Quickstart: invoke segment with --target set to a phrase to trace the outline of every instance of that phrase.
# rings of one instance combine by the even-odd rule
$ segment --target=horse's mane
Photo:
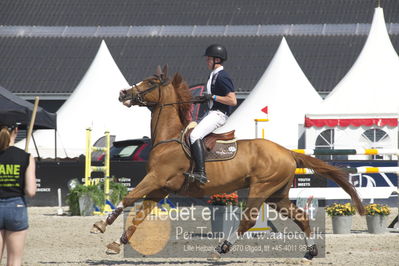
[[[178,102],[182,102],[182,104],[178,104],[178,111],[180,120],[184,127],[186,127],[191,120],[191,114],[190,116],[191,106],[191,102],[192,96],[189,87],[182,77],[179,73],[176,73],[173,78],[172,83],[176,93]]]

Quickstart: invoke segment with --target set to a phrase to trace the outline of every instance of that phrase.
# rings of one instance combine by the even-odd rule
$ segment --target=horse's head
[[[119,101],[124,103],[126,105],[153,106],[157,105],[161,99],[161,87],[168,85],[170,83],[167,77],[167,64],[161,69],[160,65],[157,67],[156,74],[138,83],[133,85],[131,88],[121,91],[119,97]]]

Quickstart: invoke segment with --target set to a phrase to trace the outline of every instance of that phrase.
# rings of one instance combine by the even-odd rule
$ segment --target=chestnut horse
[[[189,123],[188,116],[193,101],[187,85],[180,74],[176,73],[171,81],[167,79],[167,66],[162,69],[158,67],[155,75],[134,85],[129,89],[121,92],[119,100],[126,105],[136,105],[152,107],[151,130],[151,135],[153,146],[147,166],[147,174],[143,179],[123,200],[115,211],[107,217],[106,221],[100,221],[94,224],[92,232],[104,232],[107,225],[111,224],[125,207],[131,206],[139,199],[145,198],[131,224],[118,240],[108,245],[108,252],[119,253],[121,244],[126,244],[138,226],[157,203],[171,192],[190,197],[203,197],[223,192],[230,192],[244,188],[249,188],[248,197],[244,214],[237,231],[238,235],[242,235],[256,223],[256,216],[250,215],[254,208],[256,212],[264,202],[273,203],[273,207],[282,214],[292,219],[306,235],[305,239],[308,248],[305,258],[310,259],[317,255],[317,248],[311,236],[311,231],[308,218],[305,212],[295,206],[288,198],[289,190],[293,182],[296,167],[304,167],[313,169],[315,173],[333,180],[349,194],[354,202],[360,214],[365,213],[360,199],[353,186],[349,183],[345,172],[318,159],[291,151],[273,142],[262,139],[241,140],[237,141],[237,154],[233,159],[224,161],[206,162],[206,169],[209,181],[206,185],[195,182],[183,187],[185,180],[184,174],[190,167],[190,160],[183,150],[178,140],[182,131]],[[227,253],[236,240],[233,236],[222,243],[216,248],[213,257],[218,259],[221,253]]]

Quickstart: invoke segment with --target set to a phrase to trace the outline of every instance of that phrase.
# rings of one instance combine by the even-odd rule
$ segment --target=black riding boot
[[[204,156],[205,158],[204,146],[203,141],[202,139],[198,139],[192,144],[191,145],[191,153],[195,163],[193,174],[194,178],[198,181],[203,184],[207,183],[208,181],[205,170],[205,161]]]

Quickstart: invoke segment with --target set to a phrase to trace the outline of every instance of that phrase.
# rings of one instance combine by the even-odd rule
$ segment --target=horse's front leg
[[[152,175],[146,175],[142,181],[118,204],[116,208],[113,212],[109,214],[105,220],[101,220],[94,223],[92,228],[90,232],[95,234],[100,233],[104,233],[107,226],[112,224],[123,211],[124,208],[131,206],[138,200],[142,198],[149,193],[159,188],[153,180]]]
[[[151,213],[152,209],[156,206],[158,202],[167,196],[167,192],[163,190],[158,190],[150,193],[142,203],[132,219],[132,223],[123,233],[120,238],[111,243],[107,245],[107,254],[116,254],[120,253],[121,248],[121,244],[127,244],[132,236],[136,230],[138,225],[143,222],[148,214]]]
[[[123,206],[122,200],[117,206],[115,210],[111,211],[113,212],[109,214],[105,220],[101,220],[94,223],[90,232],[94,234],[100,233],[104,233],[106,229],[107,226],[112,224],[116,219],[123,211],[124,207]]]

